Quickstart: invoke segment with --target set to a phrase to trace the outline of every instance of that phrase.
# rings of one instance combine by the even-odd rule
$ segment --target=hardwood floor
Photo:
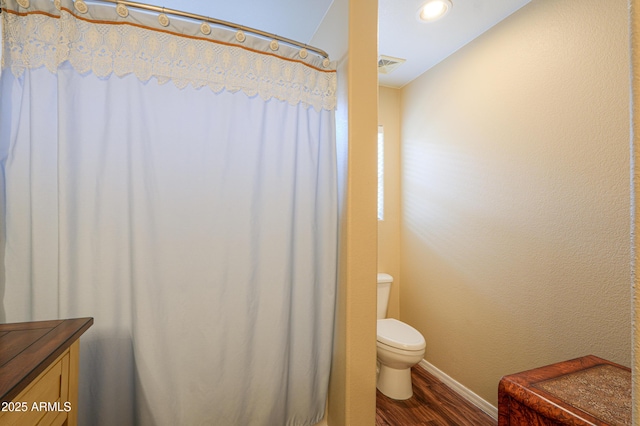
[[[376,426],[496,426],[498,422],[454,392],[420,366],[415,366],[412,370],[413,389],[414,395],[410,399],[402,401],[393,400],[385,396],[378,390],[377,393]]]

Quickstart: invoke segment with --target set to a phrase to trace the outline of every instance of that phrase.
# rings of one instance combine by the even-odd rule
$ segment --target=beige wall
[[[370,283],[375,280],[377,234],[375,209],[376,188],[370,184],[376,175],[376,149],[369,141],[376,139],[377,105],[377,77],[375,65],[377,61],[377,2],[368,0],[349,0],[349,41],[348,56],[342,70],[348,105],[342,102],[340,107],[347,107],[346,120],[348,143],[346,157],[346,191],[342,213],[337,326],[335,365],[342,368],[333,370],[331,379],[328,420],[329,425],[369,425],[375,422],[375,374],[376,340],[375,312],[376,294]]]
[[[633,293],[634,297],[633,334],[633,398],[635,402],[633,408],[633,425],[640,425],[640,295],[639,291],[640,287],[640,257],[640,240],[637,236],[640,225],[640,205],[637,200],[640,195],[640,74],[640,0],[631,0],[631,29],[632,35],[631,39],[632,51],[632,102],[633,106],[632,113],[633,118],[632,129],[632,149],[633,167],[631,171],[633,180],[632,191],[632,234],[634,238],[632,243],[633,257]]]
[[[500,376],[590,353],[626,365],[631,365],[629,130],[629,68],[628,13],[626,0],[536,0],[404,88],[401,93],[402,180],[401,265],[400,318],[423,332],[427,342],[425,359],[494,405]]]
[[[340,16],[348,15],[348,49],[339,66],[339,101],[337,115],[337,135],[342,187],[341,192],[341,229],[336,324],[332,370],[329,393],[327,423],[331,426],[362,426],[375,424],[376,369],[376,324],[375,320],[376,294],[375,290],[377,245],[376,218],[376,187],[370,183],[376,179],[376,147],[374,142],[377,134],[377,2],[369,0],[348,0],[348,11],[343,11]],[[331,27],[331,33],[343,30]]]
[[[378,122],[384,129],[384,220],[378,222],[378,272],[388,273],[394,277],[387,314],[388,317],[400,319],[399,290],[401,285],[400,266],[400,120],[400,92],[394,88],[379,87],[379,101]]]

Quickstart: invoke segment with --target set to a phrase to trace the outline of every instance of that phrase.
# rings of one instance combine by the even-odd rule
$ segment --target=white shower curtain
[[[79,425],[143,425],[314,425],[324,414],[330,364],[336,277],[337,211],[334,113],[336,73],[318,58],[302,59],[297,51],[280,45],[278,57],[258,40],[235,41],[235,32],[214,29],[210,35],[197,24],[173,20],[167,29],[154,23],[158,17],[130,10],[126,18],[119,17],[111,6],[90,4],[88,13],[78,12],[71,1],[32,0],[26,9],[25,1],[7,0],[3,14],[3,67],[0,90],[0,153],[4,198],[4,315],[7,322],[93,316],[96,324],[81,338]]]

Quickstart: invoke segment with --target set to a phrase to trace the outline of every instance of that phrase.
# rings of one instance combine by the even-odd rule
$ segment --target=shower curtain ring
[[[162,9],[162,13],[158,16],[158,20],[161,26],[167,27],[169,24],[169,19],[166,15],[165,12],[165,8],[163,5]]]
[[[301,59],[305,59],[308,56],[307,45],[306,43],[303,48],[299,51],[299,55]]]
[[[274,35],[275,38],[271,41],[269,45],[272,51],[277,51],[279,47],[279,44],[277,40],[278,36],[276,35]]]

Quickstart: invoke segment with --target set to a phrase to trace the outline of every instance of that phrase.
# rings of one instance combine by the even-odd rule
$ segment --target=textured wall
[[[591,353],[627,365],[631,365],[631,340],[629,140],[629,52],[628,9],[626,0],[536,0],[402,89],[402,197],[400,318],[420,330],[427,340],[426,359],[488,401],[496,405],[497,383],[503,375]]]
[[[399,299],[399,290],[401,286],[400,265],[400,135],[400,92],[396,89],[379,87],[379,109],[378,123],[384,127],[384,220],[378,222],[378,272],[388,273],[394,277],[387,313],[387,317],[398,318],[400,314]]]
[[[374,287],[376,276],[376,187],[370,183],[375,180],[376,172],[375,162],[376,154],[375,140],[377,132],[377,75],[376,71],[377,51],[377,1],[365,0],[348,0],[348,10],[342,13],[348,14],[348,50],[339,67],[339,103],[336,117],[341,190],[339,269],[334,353],[330,383],[327,422],[331,426],[351,425],[355,426],[375,424],[375,384],[376,328],[375,317],[376,295]],[[339,34],[343,29],[334,29]]]
[[[634,313],[633,320],[633,393],[634,397],[633,418],[633,425],[640,425],[640,283],[640,240],[638,236],[638,230],[640,226],[640,205],[638,201],[640,194],[640,0],[630,0],[631,10],[630,18],[632,35],[631,39],[632,51],[631,59],[632,63],[632,101],[633,107],[632,114],[633,118],[632,129],[633,138],[632,143],[632,151],[633,165],[632,174],[633,178],[632,193],[632,234],[633,240],[632,245]]]

